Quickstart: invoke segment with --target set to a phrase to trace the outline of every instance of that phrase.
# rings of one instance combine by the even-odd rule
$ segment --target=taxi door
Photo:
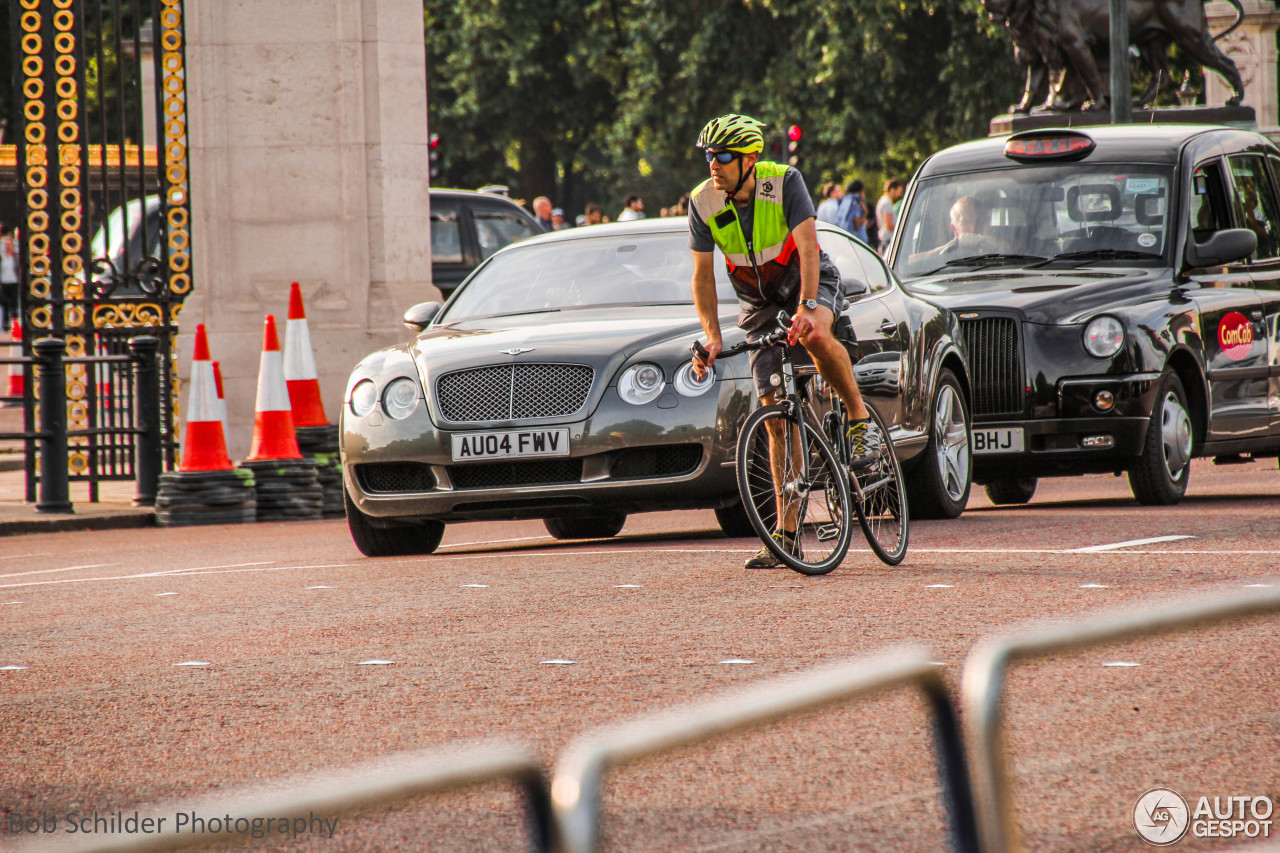
[[[1196,302],[1210,388],[1209,441],[1221,441],[1253,438],[1266,435],[1272,426],[1269,405],[1269,352],[1263,337],[1263,302],[1255,288],[1255,278],[1248,263],[1240,262],[1228,266],[1194,271],[1190,278],[1195,287],[1186,293]],[[1217,159],[1198,165],[1191,179],[1190,218],[1193,233],[1202,239],[1210,232],[1235,225],[1245,228],[1242,208],[1236,197],[1243,189],[1243,179],[1237,182],[1226,179],[1222,161]],[[1232,156],[1230,163],[1231,172],[1250,173],[1263,162],[1249,163]],[[1266,251],[1260,239],[1259,251]]]
[[[1280,240],[1273,237],[1272,256],[1256,262],[1253,271],[1255,287],[1263,305],[1263,325],[1259,330],[1267,348],[1269,373],[1268,401],[1270,418],[1270,432],[1274,435],[1280,435]],[[1266,159],[1269,167],[1266,175],[1268,192],[1262,196],[1264,205],[1272,215],[1268,218],[1271,234],[1280,237],[1280,196],[1280,158],[1271,153]]]

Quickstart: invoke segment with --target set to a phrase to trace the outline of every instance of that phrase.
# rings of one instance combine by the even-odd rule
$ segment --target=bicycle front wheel
[[[782,403],[757,409],[745,422],[737,446],[737,472],[741,501],[754,529],[772,553],[790,568],[807,575],[827,574],[839,565],[848,551],[853,529],[847,474],[820,432],[806,421],[799,429]],[[772,535],[776,530],[795,531],[795,547],[792,551]]]
[[[877,412],[868,404],[867,408],[883,438],[883,449],[878,458],[867,467],[853,474],[858,484],[853,500],[856,513],[868,543],[875,554],[887,565],[898,565],[904,558],[907,550],[909,531],[908,503],[901,469],[887,428]]]

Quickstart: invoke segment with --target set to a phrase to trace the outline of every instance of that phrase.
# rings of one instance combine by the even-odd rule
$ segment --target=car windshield
[[[1088,167],[1073,164],[956,175],[921,180],[900,225],[902,238],[892,267],[904,279],[948,271],[997,266],[1066,263],[1148,263],[1162,261],[1167,246],[1170,170],[1161,167],[1104,165]]]
[[[478,317],[627,304],[692,304],[691,286],[692,260],[686,231],[655,234],[612,235],[516,246],[495,254],[458,290],[441,319],[447,323]],[[717,252],[713,264],[720,301],[736,300],[724,268],[724,258]]]

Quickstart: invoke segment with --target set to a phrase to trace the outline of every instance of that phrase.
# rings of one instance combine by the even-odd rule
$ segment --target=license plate
[[[1014,428],[973,429],[973,450],[974,454],[983,453],[1009,453],[1022,452],[1024,448],[1024,431],[1022,427]]]
[[[556,428],[460,434],[452,435],[452,457],[455,462],[505,458],[549,456],[566,456],[570,453],[568,428]]]

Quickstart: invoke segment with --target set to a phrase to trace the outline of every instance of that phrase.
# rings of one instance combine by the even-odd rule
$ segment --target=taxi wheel
[[[1166,372],[1162,378],[1155,408],[1140,457],[1129,470],[1128,476],[1132,492],[1140,505],[1165,506],[1177,504],[1185,493],[1189,481],[1193,434],[1190,416],[1182,383],[1176,373]]]
[[[357,509],[344,487],[343,493],[347,519],[352,538],[360,552],[371,557],[416,555],[433,553],[442,539],[445,527],[443,522],[431,520],[426,521],[397,523],[385,527],[375,526],[375,522]]]
[[[543,520],[544,525],[553,538],[564,540],[577,539],[609,538],[618,534],[625,524],[627,516],[621,513],[567,518],[547,518]]]
[[[995,505],[1018,505],[1027,504],[1035,494],[1038,482],[1036,478],[1006,478],[992,481],[985,485],[984,489],[989,500]]]
[[[972,444],[969,413],[957,379],[948,368],[940,373],[934,398],[928,444],[906,480],[912,519],[948,519],[960,517],[966,507],[972,484],[971,448]]]
[[[714,510],[717,521],[724,535],[731,538],[755,537],[756,533],[746,512],[740,501],[728,507],[719,507]]]

